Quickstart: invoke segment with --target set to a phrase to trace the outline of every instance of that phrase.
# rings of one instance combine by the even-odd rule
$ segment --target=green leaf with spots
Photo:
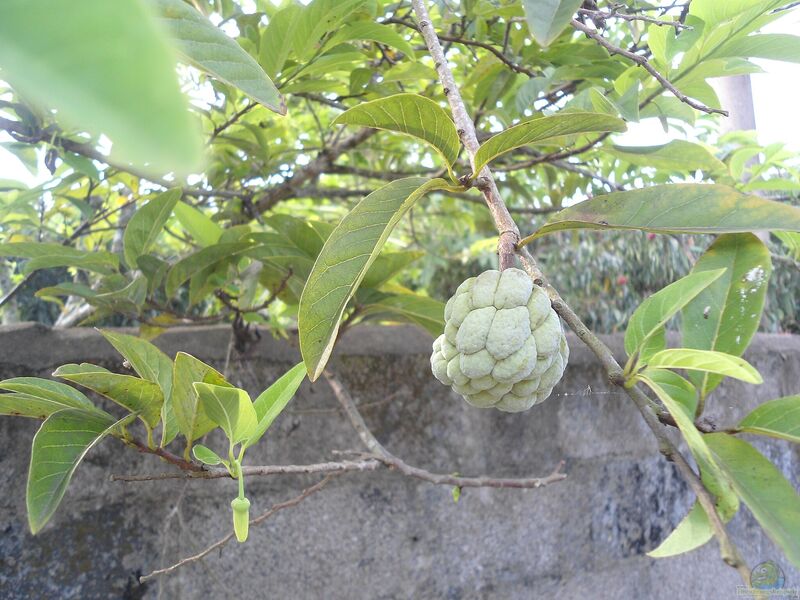
[[[208,73],[217,79],[240,89],[251,98],[271,110],[281,115],[286,114],[286,106],[283,98],[271,80],[260,66],[237,42],[211,23],[208,19],[194,8],[181,0],[154,0],[161,18],[172,38],[178,42],[179,54],[191,64]]]
[[[539,143],[552,142],[563,136],[597,132],[621,132],[626,130],[625,122],[616,117],[599,113],[575,112],[565,113],[537,118],[515,125],[491,137],[480,146],[475,156],[475,169],[472,177],[477,177],[483,167],[496,158],[517,148]]]
[[[742,234],[730,234],[719,236],[694,265],[691,274],[710,273],[720,269],[725,269],[724,275],[703,290],[684,307],[682,313],[682,345],[688,348],[718,351],[741,357],[758,328],[765,302],[768,283],[772,268],[769,250],[755,234]],[[702,397],[706,397],[721,381],[722,377],[713,374],[696,372],[690,374]]]
[[[94,411],[88,412],[80,409],[70,408],[55,413],[48,417],[34,436],[26,492],[26,500],[29,524],[32,533],[37,534],[53,515],[64,495],[75,470],[86,455],[102,438],[133,419],[135,415],[129,415],[116,422],[112,417]]]
[[[136,377],[113,373],[102,367],[87,363],[80,364],[68,364],[60,366],[53,375],[81,385],[102,395],[123,407],[135,413],[152,429],[158,424],[163,400],[163,395],[158,384]]]
[[[38,418],[46,418],[56,412],[69,408],[74,408],[86,411],[95,411],[102,414],[106,414],[94,406],[88,398],[78,390],[62,383],[46,379],[33,377],[19,377],[0,381],[0,389],[6,390],[10,393],[0,395],[0,414]]]
[[[356,125],[397,132],[406,134],[429,143],[442,157],[448,167],[452,166],[459,154],[460,142],[456,127],[447,112],[436,102],[418,94],[402,93],[360,104],[340,114],[331,124]]]
[[[766,402],[755,409],[739,422],[737,430],[748,433],[758,434],[800,443],[800,395],[793,395]]]
[[[522,240],[519,245],[524,245],[546,234],[557,231],[581,229],[605,229],[637,230],[661,233],[741,233],[759,230],[780,231],[800,231],[800,208],[755,196],[747,195],[727,186],[715,184],[666,184],[640,189],[597,196],[556,213],[538,231]]]
[[[299,307],[298,322],[301,352],[311,380],[316,380],[323,371],[331,353],[345,308],[398,221],[427,192],[447,186],[447,182],[442,179],[428,180],[419,176],[395,181],[366,196],[340,223],[327,240],[315,263],[302,294]]]

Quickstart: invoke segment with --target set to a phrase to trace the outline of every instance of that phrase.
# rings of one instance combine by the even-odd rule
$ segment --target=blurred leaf
[[[344,310],[396,224],[405,213],[426,193],[447,185],[446,180],[412,177],[394,181],[368,195],[343,219],[325,243],[305,286],[300,302],[298,324],[301,350],[311,381],[316,380],[324,369],[333,347]]]
[[[342,113],[333,121],[332,125],[342,124],[368,127],[403,133],[427,142],[439,153],[448,167],[452,166],[458,156],[460,149],[460,140],[454,124],[447,112],[432,100],[416,94],[402,93],[360,104]]]
[[[181,225],[200,246],[208,246],[217,243],[223,231],[221,227],[199,210],[181,201],[177,203],[174,209],[174,213]]]
[[[576,12],[582,6],[582,0],[523,0],[526,18],[531,34],[540,45],[546,47],[550,45],[569,24]]]
[[[154,198],[135,212],[126,226],[123,237],[123,245],[125,262],[131,268],[136,268],[138,258],[147,253],[157,238],[171,214],[181,196],[181,190],[176,188],[163,193]]]
[[[210,22],[206,17],[181,0],[155,0],[162,20],[166,24],[171,36],[179,42],[180,53],[188,62],[224,82],[239,88],[251,98],[271,110],[281,115],[286,115],[286,105],[281,95],[271,80],[260,66],[239,44]]]
[[[354,23],[350,23],[339,29],[331,38],[328,42],[328,46],[332,47],[339,43],[354,40],[370,40],[396,49],[402,52],[412,60],[416,60],[415,54],[412,45],[393,29],[387,25],[383,25],[370,21],[359,21]]]
[[[113,141],[113,156],[156,172],[174,170],[185,174],[197,168],[201,157],[200,139],[188,112],[188,104],[180,92],[174,69],[174,53],[142,1],[134,0],[99,2],[88,0],[40,0],[34,3],[23,0],[5,0],[0,7],[0,62],[4,77],[18,90],[39,104],[56,109],[63,126],[88,130],[97,135],[103,132]]]
[[[790,232],[772,232],[786,247],[788,251],[794,259],[800,261],[800,233]]]
[[[697,274],[725,269],[725,273],[684,307],[682,314],[682,345],[688,348],[714,350],[741,357],[758,328],[765,301],[767,285],[772,269],[769,251],[755,234],[726,234],[718,237],[700,258],[693,268],[692,273]],[[707,396],[723,379],[708,373],[691,373],[690,377],[698,387],[701,397]]]
[[[737,424],[737,429],[743,432],[764,435],[788,440],[800,444],[800,395],[793,395],[766,402],[755,409]]]
[[[128,375],[115,374],[102,367],[87,363],[63,365],[57,368],[53,375],[81,385],[102,395],[139,416],[152,430],[159,422],[163,396],[158,384]]]
[[[717,462],[729,477],[736,492],[742,499],[773,542],[782,549],[787,559],[796,567],[800,567],[800,498],[792,486],[775,467],[772,463],[748,443],[733,436],[723,433],[715,433],[704,436]]]
[[[593,132],[626,131],[625,122],[616,117],[599,113],[592,113],[572,112],[537,118],[515,125],[491,137],[481,145],[475,156],[475,168],[473,176],[477,176],[485,165],[499,156],[512,150],[529,145],[544,142],[551,142],[555,139],[563,136]]]
[[[660,233],[732,233],[765,230],[791,231],[800,230],[800,208],[754,196],[745,195],[730,187],[714,184],[670,184],[597,196],[556,213],[537,232],[521,241],[519,245],[524,245],[543,235],[556,231],[579,229],[620,229],[650,231]]]
[[[664,349],[664,326],[684,306],[715,281],[723,275],[724,269],[691,274],[671,284],[644,300],[630,318],[625,334],[624,343],[626,352],[630,357],[639,350],[639,360],[644,362],[657,351]],[[657,343],[646,344],[655,340]]]
[[[397,320],[411,323],[423,328],[435,338],[444,331],[445,324],[444,317],[444,304],[434,299],[412,293],[406,294],[394,294],[386,296],[363,307],[366,315],[374,315],[385,320]]]
[[[715,57],[731,56],[736,57],[757,58],[800,63],[800,37],[788,34],[772,33],[767,33],[735,38],[720,47],[713,52]]]
[[[402,271],[410,264],[423,256],[425,252],[417,251],[403,251],[399,252],[384,252],[379,255],[367,271],[361,284],[362,287],[369,288],[377,288],[384,284]]]
[[[83,251],[57,243],[37,242],[12,242],[8,243],[0,243],[0,257],[13,257],[29,259],[22,271],[27,274],[39,269],[57,267],[74,267],[96,272],[102,274],[110,274],[118,268],[119,260],[117,256],[108,252],[100,251]]]
[[[727,170],[726,165],[700,144],[681,140],[673,140],[666,144],[655,146],[617,146],[605,147],[604,150],[613,156],[630,164],[669,171],[675,171],[694,172],[699,169],[706,171],[711,174],[724,174]]]
[[[243,251],[253,246],[253,242],[245,241],[240,242],[213,244],[181,259],[171,267],[167,274],[165,288],[167,297],[173,297],[180,286],[185,282],[202,271],[221,262],[226,262],[234,258]]]

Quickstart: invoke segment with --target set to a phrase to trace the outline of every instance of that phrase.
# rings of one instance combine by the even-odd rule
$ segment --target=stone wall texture
[[[0,417],[0,599],[207,599],[364,599],[446,598],[734,599],[739,578],[719,560],[716,542],[681,557],[653,561],[644,554],[667,535],[689,509],[694,498],[671,465],[662,459],[632,402],[607,383],[590,353],[572,336],[570,366],[551,399],[526,413],[512,415],[472,408],[432,378],[428,362],[431,339],[414,328],[363,328],[350,331],[340,342],[331,365],[351,391],[380,442],[408,462],[438,472],[458,472],[465,475],[532,476],[548,474],[562,459],[568,479],[539,490],[467,489],[456,504],[448,487],[435,486],[386,471],[346,474],[297,507],[280,512],[252,531],[246,545],[232,544],[159,580],[139,584],[136,577],[203,549],[230,531],[230,502],[237,488],[231,480],[178,480],[132,483],[111,482],[108,475],[159,473],[171,468],[153,456],[135,453],[115,440],[106,440],[86,457],[52,522],[35,538],[27,530],[24,499],[30,444],[38,423],[29,419]],[[259,446],[248,451],[248,464],[300,464],[331,460],[334,451],[359,450],[360,442],[324,381],[305,384]],[[61,363],[88,361],[121,370],[121,360],[97,332],[89,329],[57,330],[27,324],[0,328],[0,376],[47,375]],[[710,417],[728,425],[763,401],[800,391],[800,337],[759,335],[747,356],[767,381],[760,387],[728,382],[710,400]],[[256,395],[300,358],[294,344],[265,334],[245,356],[233,355],[229,367],[232,381]],[[155,341],[169,354],[184,350],[222,368],[229,343],[229,328],[210,327],[172,330]],[[784,568],[788,587],[800,587],[800,573],[791,568],[744,508],[729,527],[750,565],[773,559]],[[247,485],[254,513],[295,495],[320,477],[294,475],[251,479]],[[786,442],[754,440],[798,487],[800,473],[798,448]],[[621,337],[609,336],[605,341],[621,353]],[[222,440],[212,436],[207,445],[222,448]]]

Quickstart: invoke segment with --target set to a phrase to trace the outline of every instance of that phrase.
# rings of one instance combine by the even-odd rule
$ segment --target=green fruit
[[[562,376],[568,360],[569,350],[559,317],[551,307],[548,296],[542,288],[533,284],[529,276],[521,269],[512,268],[502,271],[490,270],[461,284],[445,307],[445,332],[434,342],[431,363],[433,374],[440,381],[464,397],[467,402],[481,408],[493,407],[503,411],[514,412],[525,410],[547,398]]]
[[[246,498],[234,498],[231,503],[233,511],[233,517],[234,531],[238,542],[245,542],[248,536],[249,522],[249,515],[250,501]]]

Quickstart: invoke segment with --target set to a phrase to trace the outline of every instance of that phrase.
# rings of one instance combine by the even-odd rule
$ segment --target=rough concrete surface
[[[514,476],[546,475],[563,459],[568,479],[539,490],[467,489],[456,504],[450,490],[385,471],[343,475],[299,506],[280,512],[252,531],[246,545],[232,544],[159,580],[139,584],[136,577],[201,550],[230,531],[230,502],[237,488],[231,480],[160,481],[136,483],[111,482],[108,475],[168,472],[170,466],[108,439],[86,457],[51,523],[35,538],[27,530],[24,498],[30,443],[38,423],[29,419],[0,417],[0,599],[193,599],[198,598],[357,599],[526,599],[543,597],[609,599],[735,599],[739,576],[720,561],[715,542],[682,557],[654,561],[645,556],[682,518],[694,499],[671,465],[662,459],[634,406],[621,392],[608,386],[591,355],[572,336],[570,368],[550,399],[526,413],[511,415],[471,408],[431,376],[428,361],[431,338],[413,328],[362,328],[353,330],[339,343],[332,365],[349,388],[379,440],[407,462],[435,471]],[[248,451],[247,464],[299,464],[331,460],[334,450],[359,450],[360,443],[325,383],[306,384],[260,445]],[[94,330],[58,331],[28,324],[0,328],[0,377],[49,374],[60,363],[88,361],[121,371],[121,360]],[[763,373],[765,385],[725,384],[711,401],[710,417],[728,425],[763,401],[800,391],[800,337],[758,335],[747,357]],[[265,335],[246,355],[231,358],[231,380],[255,395],[300,358],[292,344]],[[221,368],[225,360],[230,330],[220,327],[176,329],[155,341],[170,355],[182,349]],[[800,578],[743,508],[729,528],[750,565],[773,559],[783,567],[788,587],[800,587]],[[304,475],[249,479],[247,486],[254,514],[291,497],[320,478]],[[787,442],[757,441],[797,487],[799,450]],[[607,337],[608,344],[621,353],[621,337]],[[207,445],[223,449],[221,438],[212,436]]]

